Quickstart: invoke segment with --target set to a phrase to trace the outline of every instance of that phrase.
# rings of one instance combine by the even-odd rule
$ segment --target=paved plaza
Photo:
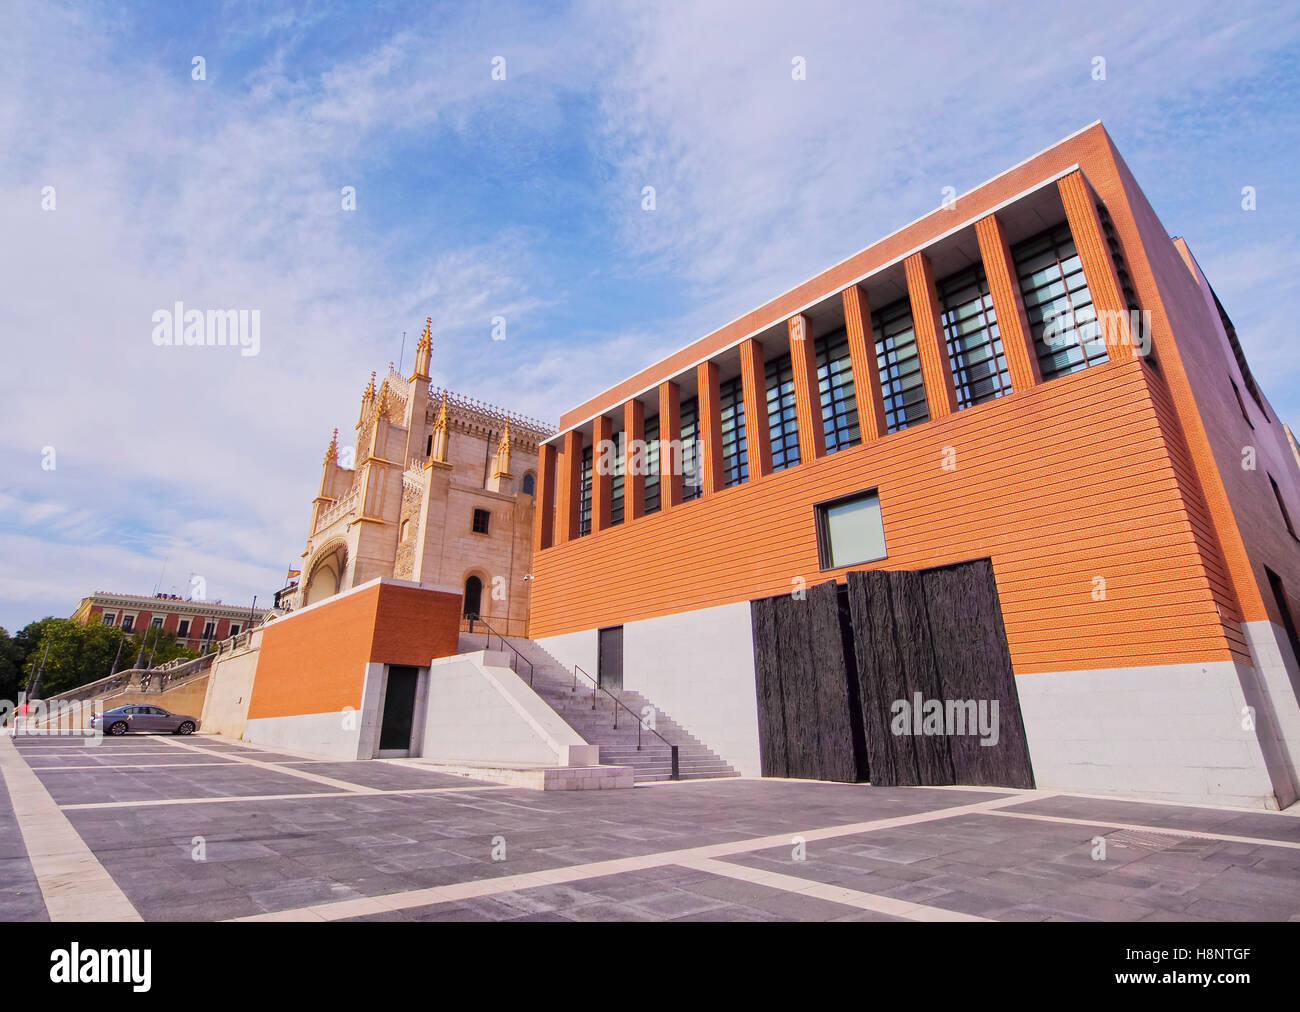
[[[450,776],[411,761],[336,762],[268,750],[217,737],[126,736],[87,747],[81,737],[0,737],[0,920],[101,920],[800,921],[969,920],[1300,921],[1300,816],[993,788],[892,788],[779,780],[719,779],[586,792],[536,792]]]

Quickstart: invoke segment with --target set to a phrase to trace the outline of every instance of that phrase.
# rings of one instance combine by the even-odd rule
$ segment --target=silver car
[[[92,715],[89,722],[91,729],[101,728],[105,734],[121,735],[131,732],[150,732],[188,735],[194,733],[199,727],[199,720],[193,716],[173,714],[159,706],[143,704],[127,704],[102,713]]]

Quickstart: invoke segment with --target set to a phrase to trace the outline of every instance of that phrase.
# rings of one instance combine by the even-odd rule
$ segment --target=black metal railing
[[[505,637],[498,633],[485,621],[477,615],[472,614],[466,616],[469,625],[468,632],[473,636],[476,623],[482,626],[487,632],[485,649],[491,649],[491,640],[494,635],[503,646],[509,649],[514,656],[513,670],[522,677],[523,673],[517,665],[522,660],[528,667],[528,682],[532,687],[534,679],[534,667],[531,661],[520,653]]]
[[[643,716],[639,715],[600,684],[596,679],[575,663],[573,691],[577,692],[577,681],[579,673],[592,684],[592,710],[597,709],[598,692],[603,693],[615,704],[612,709],[614,729],[618,728],[619,708],[632,715],[637,725],[637,750],[642,751],[642,730],[648,730],[669,747],[671,756],[671,779],[676,780],[680,779],[678,746],[670,742],[653,727],[647,727]]]

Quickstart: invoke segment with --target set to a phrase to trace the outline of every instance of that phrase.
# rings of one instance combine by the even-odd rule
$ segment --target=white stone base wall
[[[278,747],[340,759],[360,759],[360,723],[354,718],[352,722],[355,726],[350,729],[344,726],[343,715],[338,711],[323,713],[282,717],[249,719],[244,727],[243,741],[270,747]]]
[[[1257,672],[1260,698],[1257,705],[1261,728],[1267,733],[1263,748],[1278,769],[1274,781],[1289,780],[1289,784],[1278,783],[1279,799],[1284,807],[1294,802],[1300,793],[1300,666],[1285,630],[1269,621],[1245,622],[1242,626]]]
[[[1215,662],[1018,675],[1016,681],[1036,784],[1040,788],[1145,796],[1170,801],[1272,808],[1280,807],[1275,765],[1267,758],[1257,717],[1248,719],[1256,675],[1254,668],[1224,661]]]
[[[1258,667],[1228,661],[1019,675],[1015,676],[1036,783],[1040,788],[1149,797],[1162,800],[1276,809],[1293,803],[1299,783],[1291,756],[1300,756],[1300,706],[1293,685],[1291,648],[1283,632],[1267,622],[1246,624]],[[744,775],[761,776],[750,605],[744,602],[624,624],[624,687],[639,691]],[[577,663],[597,675],[598,631],[593,629],[542,639],[537,642],[565,665]]]

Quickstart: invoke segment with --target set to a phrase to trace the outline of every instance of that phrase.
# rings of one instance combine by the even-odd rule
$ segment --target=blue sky
[[[720,4],[136,4],[119,13],[95,4],[17,4],[0,39],[0,343],[0,624],[12,630],[44,614],[66,615],[92,589],[185,592],[194,573],[223,601],[267,600],[299,554],[331,427],[349,436],[367,376],[412,347],[427,315],[435,318],[434,380],[550,421],[581,400],[936,207],[946,185],[962,192],[1100,117],[1171,233],[1185,235],[1233,319],[1255,372],[1282,418],[1300,421],[1299,175],[1300,15],[1268,4],[1098,4],[1047,14],[1041,4],[943,5],[723,3]],[[188,306],[260,308],[263,350],[256,358],[217,348],[157,349],[150,340],[152,312],[182,299]],[[491,317],[506,317],[507,340],[491,341]],[[341,187],[356,187],[356,211],[341,209]],[[1256,188],[1257,210],[1241,210],[1242,187]],[[807,80],[791,80],[793,57],[806,59]],[[645,185],[656,187],[656,210],[640,208]],[[55,187],[56,209],[40,209],[45,186]],[[206,80],[191,79],[193,57],[204,57]],[[44,447],[56,448],[56,469],[41,468]],[[491,79],[496,56],[505,57],[506,80]],[[1096,56],[1106,59],[1105,81],[1091,76]]]

